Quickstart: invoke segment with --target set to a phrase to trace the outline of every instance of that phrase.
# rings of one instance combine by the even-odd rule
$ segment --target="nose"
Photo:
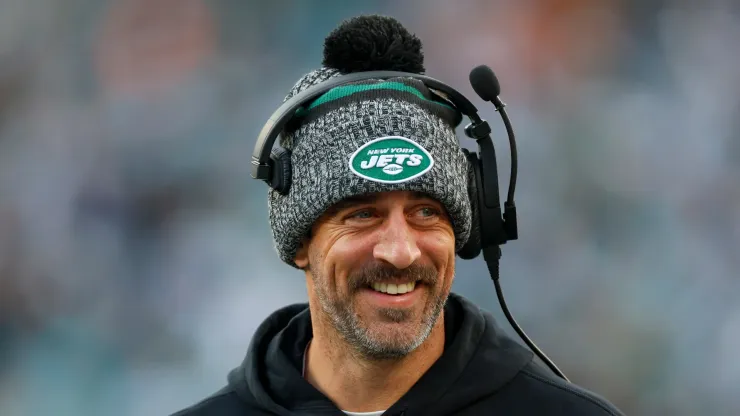
[[[421,255],[420,249],[417,245],[413,231],[406,221],[405,215],[401,212],[392,212],[386,219],[385,223],[382,228],[377,231],[380,233],[379,242],[375,245],[373,253],[375,259],[384,261],[390,263],[398,269],[405,269],[415,262]]]

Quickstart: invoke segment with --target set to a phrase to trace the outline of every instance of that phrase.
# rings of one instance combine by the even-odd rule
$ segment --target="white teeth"
[[[415,289],[415,282],[404,284],[399,284],[373,283],[373,289],[379,292],[384,293],[395,295],[396,294],[401,294],[409,292]]]

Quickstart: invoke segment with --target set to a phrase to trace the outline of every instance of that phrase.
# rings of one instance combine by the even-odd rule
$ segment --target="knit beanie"
[[[282,261],[297,268],[294,259],[301,242],[309,235],[313,223],[331,206],[349,197],[381,192],[405,190],[425,193],[443,205],[451,219],[456,241],[456,251],[460,250],[469,238],[471,226],[471,207],[468,189],[469,166],[453,129],[461,122],[461,115],[452,105],[433,93],[421,81],[405,78],[366,80],[333,88],[299,110],[295,120],[281,133],[280,146],[291,151],[292,180],[289,192],[285,196],[270,188],[268,200],[269,218],[275,247]],[[325,38],[322,66],[301,77],[284,99],[287,100],[304,90],[333,77],[354,72],[383,70],[424,73],[420,39],[408,32],[395,18],[371,15],[356,17],[343,22]]]

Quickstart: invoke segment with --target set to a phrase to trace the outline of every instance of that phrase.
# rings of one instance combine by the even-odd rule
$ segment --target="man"
[[[299,125],[286,132],[280,145],[292,151],[292,183],[286,196],[271,190],[268,209],[276,247],[283,261],[305,272],[309,305],[291,305],[272,314],[255,333],[244,363],[229,374],[229,386],[178,415],[506,415],[616,415],[621,413],[603,398],[558,379],[533,361],[533,354],[506,336],[493,318],[462,297],[451,293],[456,253],[470,236],[472,215],[468,184],[469,166],[453,130],[461,115],[451,107],[434,100],[428,88],[418,80],[400,79],[362,82],[332,90],[304,109]],[[424,71],[420,42],[392,18],[363,15],[345,22],[326,38],[323,66],[300,79],[287,98],[341,73],[374,70]]]

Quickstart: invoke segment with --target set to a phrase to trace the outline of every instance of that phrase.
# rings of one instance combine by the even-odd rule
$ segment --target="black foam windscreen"
[[[479,96],[483,100],[491,102],[499,96],[501,91],[499,82],[492,69],[485,65],[480,65],[471,70],[469,77],[470,83],[474,90]]]

